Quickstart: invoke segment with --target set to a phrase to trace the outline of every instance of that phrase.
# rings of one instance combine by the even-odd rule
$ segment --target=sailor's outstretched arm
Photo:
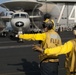
[[[35,40],[39,41],[38,40],[44,41],[46,37],[46,34],[44,33],[38,33],[36,34],[21,34],[18,36],[20,39],[29,40],[30,41],[31,40],[35,41]]]
[[[73,51],[74,45],[72,41],[69,41],[63,44],[63,45],[52,48],[49,48],[45,49],[43,53],[47,55],[59,55],[69,53],[72,49]]]

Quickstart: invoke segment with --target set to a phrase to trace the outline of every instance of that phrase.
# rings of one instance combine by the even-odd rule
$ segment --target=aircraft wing
[[[29,15],[30,19],[41,18],[43,16],[30,16]]]
[[[3,21],[4,22],[9,22],[11,20],[11,16],[2,16],[0,17]]]

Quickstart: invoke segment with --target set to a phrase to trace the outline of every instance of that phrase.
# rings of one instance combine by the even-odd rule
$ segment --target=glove
[[[18,38],[19,36],[20,35],[16,34],[15,37]]]

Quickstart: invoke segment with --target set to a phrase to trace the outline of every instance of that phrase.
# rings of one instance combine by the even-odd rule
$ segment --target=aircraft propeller
[[[33,10],[32,13],[33,16],[36,10],[40,10],[37,12],[37,15],[41,16],[39,19],[40,24],[42,24],[42,23],[44,20],[44,15],[47,13],[51,15],[51,18],[55,20],[55,25],[57,22],[57,18],[59,15],[60,10],[57,5],[57,4],[52,2],[48,2],[45,0],[45,2],[42,2],[42,6],[41,7],[37,7],[40,5],[36,5]],[[40,28],[38,26],[38,24],[36,24],[36,20],[35,22],[33,18],[32,20],[33,24],[36,28]],[[40,25],[40,26],[41,26],[42,25]]]

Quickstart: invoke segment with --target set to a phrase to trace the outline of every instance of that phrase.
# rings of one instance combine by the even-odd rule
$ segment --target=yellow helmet
[[[44,21],[47,26],[47,23],[50,23],[53,27],[51,28],[55,30],[55,26],[54,21],[55,20],[47,19]]]

